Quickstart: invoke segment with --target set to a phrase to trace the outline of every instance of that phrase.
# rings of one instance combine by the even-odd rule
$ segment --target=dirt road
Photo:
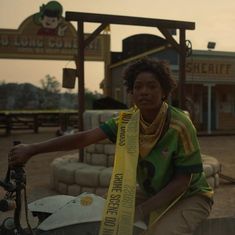
[[[27,177],[27,188],[28,200],[29,202],[45,196],[56,194],[56,192],[50,189],[50,163],[56,158],[67,153],[51,153],[47,154],[39,155],[30,160],[26,167]],[[235,135],[233,136],[199,137],[202,153],[216,157],[222,165],[222,173],[234,178],[235,178]],[[55,129],[41,129],[37,135],[29,131],[22,132],[16,132],[7,137],[0,135],[0,178],[2,179],[5,175],[7,164],[7,154],[14,140],[19,140],[25,143],[30,143],[45,140],[52,137],[55,137]],[[235,216],[235,185],[228,181],[221,179],[220,187],[216,189],[215,196],[215,201],[211,215],[212,217]],[[1,199],[4,192],[0,189],[0,197]],[[4,215],[0,211],[0,222]]]

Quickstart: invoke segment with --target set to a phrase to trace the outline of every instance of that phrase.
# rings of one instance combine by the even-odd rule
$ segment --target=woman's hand
[[[13,147],[9,153],[8,157],[9,161],[9,167],[17,166],[21,166],[25,164],[31,157],[37,154],[47,153],[51,152],[60,151],[68,151],[83,148],[89,145],[105,139],[107,138],[106,134],[99,128],[95,128],[90,130],[76,133],[55,138],[50,139],[45,141],[39,142],[32,144],[20,144]]]
[[[29,159],[33,156],[33,145],[25,144],[20,144],[18,145],[13,147],[10,151],[8,155],[8,163],[10,167],[18,166],[22,166],[26,164]]]

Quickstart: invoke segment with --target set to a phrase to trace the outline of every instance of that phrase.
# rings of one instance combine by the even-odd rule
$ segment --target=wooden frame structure
[[[168,42],[178,51],[180,55],[179,70],[179,103],[180,107],[184,108],[185,104],[185,93],[184,89],[185,77],[186,51],[187,50],[186,43],[186,30],[195,30],[195,23],[193,22],[180,21],[149,18],[137,17],[124,16],[101,14],[86,13],[80,12],[75,12],[67,11],[64,18],[68,21],[77,21],[78,52],[76,63],[78,72],[79,84],[78,82],[79,90],[78,100],[79,102],[79,130],[83,130],[83,124],[84,102],[84,89],[85,91],[84,82],[84,49],[88,46],[90,42],[94,40],[108,25],[113,24],[123,25],[138,26],[153,27],[157,28],[163,35]],[[97,23],[101,24],[92,32],[88,38],[84,39],[84,22]],[[169,30],[173,29],[179,30],[179,43],[174,39]]]

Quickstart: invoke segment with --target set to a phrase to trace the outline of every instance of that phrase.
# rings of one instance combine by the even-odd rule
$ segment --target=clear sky
[[[143,1],[137,0],[57,0],[64,6],[64,11],[73,11],[110,14],[165,19],[179,20],[195,22],[196,29],[192,31],[187,31],[186,38],[192,41],[193,49],[199,49],[206,50],[208,41],[216,41],[216,50],[221,51],[231,51],[235,52],[235,0],[177,0],[166,0],[162,1],[154,0],[147,0]],[[62,67],[75,67],[74,62],[68,61],[10,60],[0,59],[0,81],[11,82],[30,82],[39,86],[39,80],[43,78],[48,74],[55,77],[62,83]],[[44,4],[50,1],[48,0],[0,0],[0,28],[17,29],[24,19],[39,11],[39,7]],[[121,51],[122,39],[133,34],[140,33],[150,33],[162,36],[156,29],[140,27],[111,25],[111,51]],[[93,91],[100,91],[99,84],[103,78],[103,62],[86,62],[85,67],[85,87]],[[94,25],[87,24],[84,28],[88,34]]]

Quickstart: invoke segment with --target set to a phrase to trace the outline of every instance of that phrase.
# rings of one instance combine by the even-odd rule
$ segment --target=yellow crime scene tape
[[[136,171],[139,153],[139,119],[140,115],[138,110],[134,112],[122,112],[119,117],[118,124],[117,141],[116,146],[114,167],[109,188],[106,202],[100,228],[99,235],[133,235],[133,230],[135,207],[136,181]],[[142,235],[152,234],[154,226],[161,217],[186,193],[184,192],[171,203],[167,207],[159,208],[159,210],[153,211],[150,215],[149,225],[146,231],[144,231]]]
[[[108,192],[108,194],[99,233],[99,235],[133,235],[133,228],[135,208],[136,179],[136,171],[139,153],[139,111],[133,112],[122,112],[119,117],[118,124],[117,141],[116,146],[114,167]]]

